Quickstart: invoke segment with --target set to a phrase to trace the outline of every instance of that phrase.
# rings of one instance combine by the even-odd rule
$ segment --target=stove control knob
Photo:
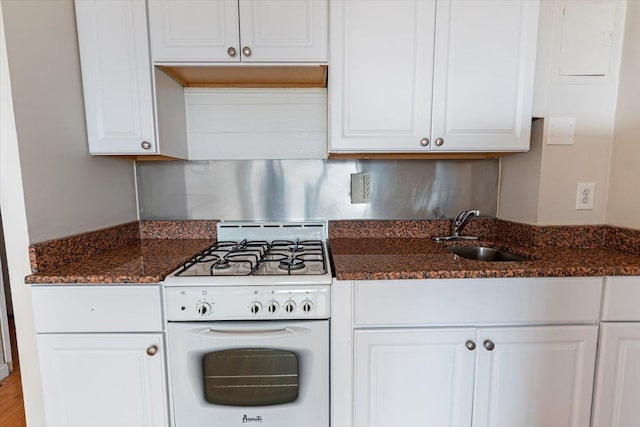
[[[250,308],[250,312],[255,315],[256,314],[257,314],[261,311],[262,307],[262,305],[258,302],[254,302],[248,307]]]
[[[303,301],[301,306],[304,313],[309,313],[311,312],[313,307],[313,303],[309,300],[304,300],[306,301]]]
[[[267,306],[267,311],[271,314],[273,314],[277,312],[279,308],[279,306],[277,302],[275,301],[270,301]]]
[[[295,302],[291,300],[287,300],[284,304],[284,309],[286,313],[290,313],[289,314],[294,312],[296,308],[296,306]]]
[[[203,317],[208,315],[212,312],[210,303],[205,302],[200,302],[196,307],[197,312]]]

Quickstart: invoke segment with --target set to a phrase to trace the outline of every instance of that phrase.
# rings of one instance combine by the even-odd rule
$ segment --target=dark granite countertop
[[[336,279],[342,280],[373,280],[396,279],[594,276],[619,275],[640,275],[640,231],[607,226],[535,226],[488,218],[474,219],[466,229],[469,234],[481,236],[478,242],[436,244],[429,236],[446,234],[450,228],[450,220],[415,221],[411,220],[361,221],[331,221],[329,229],[330,245]],[[33,274],[25,278],[28,284],[89,283],[158,283],[190,258],[216,241],[215,221],[141,221],[33,245],[30,249]],[[511,262],[491,262],[470,260],[455,256],[444,248],[452,245],[480,245],[496,247],[526,257],[527,261]]]
[[[100,284],[109,283],[121,284],[126,283],[159,283],[169,274],[197,253],[203,250],[212,244],[215,240],[203,239],[140,239],[135,241],[95,255],[90,257],[40,271],[25,278],[26,283],[33,284],[90,283]]]
[[[439,244],[428,238],[386,238],[331,238],[331,248],[336,278],[340,280],[424,279],[462,278],[529,277],[601,276],[612,275],[640,275],[640,255],[604,248],[525,248],[506,242],[482,240],[478,242],[452,243]],[[478,245],[496,247],[530,259],[525,261],[511,262],[490,262],[465,259],[448,252],[445,248],[453,245]]]

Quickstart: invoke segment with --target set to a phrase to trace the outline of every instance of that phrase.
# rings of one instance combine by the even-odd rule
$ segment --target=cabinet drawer
[[[636,276],[630,276],[626,277],[607,277],[605,280],[605,289],[604,296],[602,320],[607,321],[640,321],[640,277]]]
[[[159,285],[151,286],[76,286],[72,285],[58,286],[31,286],[35,328],[37,333],[72,332],[143,332],[162,331],[162,316],[161,289]]]
[[[457,279],[423,280],[371,281],[355,282],[354,305],[354,322],[356,326],[384,326],[455,325],[596,323],[599,317],[603,278],[506,278],[502,279]]]

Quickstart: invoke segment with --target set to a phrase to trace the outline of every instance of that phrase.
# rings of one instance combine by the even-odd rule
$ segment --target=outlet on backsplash
[[[369,203],[371,200],[372,187],[372,182],[371,175],[367,173],[357,173],[355,174],[351,174],[351,203]]]
[[[595,183],[578,183],[577,189],[576,206],[576,210],[589,210],[593,209],[594,205],[595,187]]]

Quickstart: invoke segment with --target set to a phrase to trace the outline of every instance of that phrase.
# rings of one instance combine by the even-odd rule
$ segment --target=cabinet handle
[[[483,346],[484,346],[486,350],[490,351],[494,350],[495,346],[495,344],[490,340],[486,340],[483,342]]]
[[[251,51],[250,47],[246,46],[242,48],[242,53],[243,55],[248,57],[251,56],[252,51]]]
[[[444,139],[442,138],[437,138],[435,142],[436,146],[442,146],[444,143]]]
[[[468,340],[467,342],[466,340],[465,346],[468,350],[472,351],[476,349],[476,344],[474,341],[470,340]]]
[[[421,146],[425,147],[429,145],[430,141],[429,138],[424,138],[420,140],[420,142]]]
[[[156,355],[158,351],[158,347],[155,345],[151,345],[153,346],[149,346],[146,350],[147,355],[152,356]]]
[[[231,57],[235,57],[237,52],[235,48],[233,47],[229,47],[227,50],[228,55]]]
[[[151,143],[147,141],[142,141],[141,143],[141,147],[146,150],[150,149],[151,147]]]

